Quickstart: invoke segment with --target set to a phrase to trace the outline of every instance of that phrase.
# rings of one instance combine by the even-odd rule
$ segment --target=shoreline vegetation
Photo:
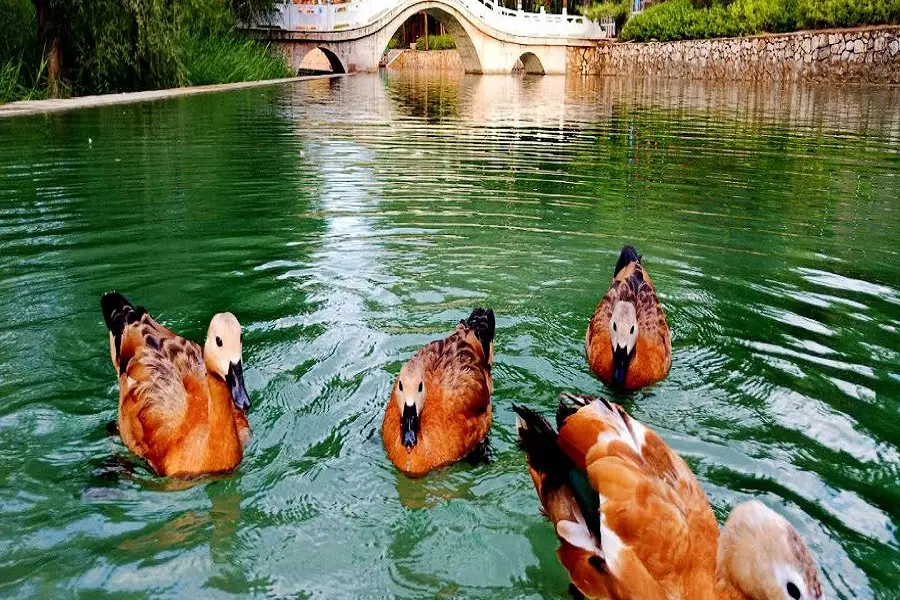
[[[236,25],[273,10],[275,0],[129,0],[0,0],[0,104],[13,101],[129,92],[281,78],[293,75],[281,59],[271,53],[267,45],[240,35]]]
[[[619,2],[607,2],[592,4],[581,9],[582,14],[591,19],[611,18],[615,20],[620,40],[640,42],[751,36],[766,33],[786,33],[795,31],[900,24],[900,0],[665,0],[655,2],[641,12],[631,15],[631,0]]]

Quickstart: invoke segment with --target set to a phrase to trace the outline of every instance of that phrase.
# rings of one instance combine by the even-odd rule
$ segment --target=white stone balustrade
[[[609,30],[580,15],[559,14],[535,13],[506,9],[495,0],[460,0],[471,18],[477,19],[500,32],[517,36],[552,38],[600,39],[608,37]],[[257,23],[255,27],[301,32],[331,32],[363,27],[376,21],[381,15],[404,4],[404,0],[352,0],[351,2],[328,4],[303,4],[281,3],[268,21]]]

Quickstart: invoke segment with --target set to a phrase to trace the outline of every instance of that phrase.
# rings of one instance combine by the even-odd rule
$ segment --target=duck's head
[[[420,417],[426,398],[426,388],[424,382],[424,369],[421,361],[418,357],[414,357],[403,365],[395,383],[393,395],[401,414],[401,442],[409,451],[415,446],[418,440],[420,425]]]
[[[785,519],[758,501],[749,501],[736,506],[732,511],[723,530],[719,543],[717,565],[720,584],[731,585],[751,600],[821,600],[822,588],[815,563],[807,546],[795,528]]]
[[[219,313],[214,316],[210,323],[204,348],[204,359],[208,372],[223,379],[230,389],[235,406],[241,410],[246,411],[250,406],[250,400],[245,387],[242,369],[242,344],[243,338],[240,325],[236,317],[230,313]]]
[[[613,384],[619,387],[624,387],[627,373],[634,351],[637,338],[639,333],[635,307],[632,302],[619,301],[615,304],[609,324],[609,330],[613,356]]]

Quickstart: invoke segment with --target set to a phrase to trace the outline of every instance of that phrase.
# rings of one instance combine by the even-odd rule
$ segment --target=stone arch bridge
[[[293,68],[297,70],[307,53],[317,48],[323,51],[336,73],[377,70],[388,42],[407,19],[422,11],[437,19],[454,39],[466,72],[481,74],[510,73],[520,61],[526,72],[538,74],[564,74],[566,70],[566,49],[572,47],[592,47],[611,33],[607,28],[578,15],[534,13],[505,9],[494,0],[355,0],[342,4],[282,4],[269,20],[255,24],[250,28],[273,43],[286,57]]]

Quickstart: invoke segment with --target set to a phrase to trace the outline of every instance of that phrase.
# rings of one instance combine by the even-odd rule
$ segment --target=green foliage
[[[401,47],[401,43],[399,39],[396,37],[392,37],[389,41],[387,45],[387,50],[392,50]]]
[[[597,21],[606,18],[611,18],[615,21],[617,31],[621,30],[625,23],[631,15],[631,0],[624,0],[619,2],[605,2],[587,5],[579,9],[582,15],[592,20]]]
[[[274,11],[278,0],[225,0],[225,4],[237,20],[246,23],[252,22],[253,20],[271,15]]]
[[[189,35],[182,39],[182,64],[184,68],[185,81],[186,85],[207,85],[211,84],[287,77],[292,74],[283,61],[272,54],[267,47],[252,40],[240,38],[228,32],[219,32],[209,35]]]
[[[36,51],[36,18],[34,6],[30,0],[0,0],[0,63],[21,59],[25,54],[29,54],[28,59],[33,59],[40,55]]]
[[[692,39],[751,35],[766,32],[776,33],[811,28],[840,27],[888,23],[900,23],[900,0],[670,0],[653,6],[629,19],[621,30],[620,39],[638,41]]]
[[[448,34],[433,36],[435,35],[428,35],[428,50],[447,50],[456,48],[455,42],[452,36]],[[425,37],[423,36],[416,39],[416,50],[425,50]]]
[[[900,0],[796,0],[798,25],[801,28],[849,27],[863,25],[894,23],[900,23]]]
[[[0,104],[18,100],[29,100],[44,99],[48,97],[45,81],[45,66],[42,62],[35,72],[29,72],[22,61],[10,60],[4,63],[0,63]]]

